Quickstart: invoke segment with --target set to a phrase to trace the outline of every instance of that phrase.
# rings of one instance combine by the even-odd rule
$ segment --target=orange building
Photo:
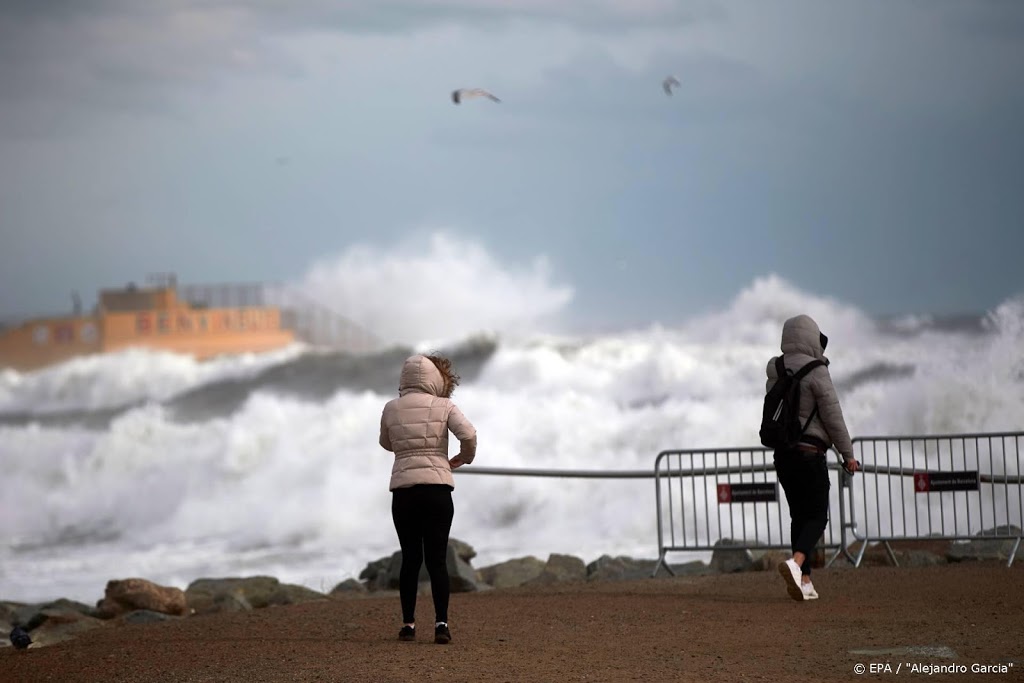
[[[165,286],[142,289],[129,284],[127,288],[101,291],[93,314],[31,319],[0,331],[0,368],[11,368],[21,371],[33,370],[80,356],[116,351],[134,347],[163,350],[190,355],[198,359],[207,359],[218,355],[268,351],[289,345],[296,340],[294,333],[282,326],[280,309],[274,307],[250,306],[207,308],[179,300],[175,286],[172,282]]]

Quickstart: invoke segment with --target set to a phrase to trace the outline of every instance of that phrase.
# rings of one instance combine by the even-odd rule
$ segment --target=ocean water
[[[724,309],[680,324],[589,335],[545,332],[543,318],[566,304],[565,293],[534,272],[523,274],[535,291],[514,307],[516,334],[499,331],[501,319],[478,331],[469,323],[441,342],[436,328],[422,329],[420,340],[361,358],[297,346],[277,353],[200,362],[169,354],[135,351],[75,361],[34,373],[0,372],[0,599],[28,601],[65,597],[94,603],[109,579],[138,576],[182,588],[198,577],[266,574],[325,591],[397,548],[387,486],[393,457],[377,445],[380,409],[396,392],[401,361],[413,350],[444,349],[464,378],[453,398],[480,432],[477,465],[517,468],[609,470],[650,469],[661,449],[756,446],[767,359],[777,353],[782,321],[805,311],[830,335],[831,370],[852,435],[895,435],[1024,429],[1024,298],[1011,299],[979,316],[939,321],[926,316],[877,321],[851,306],[801,291],[775,276],[756,279]],[[519,556],[570,553],[589,561],[603,554],[656,557],[657,545],[654,488],[651,480],[578,480],[456,475],[454,536],[475,546],[477,567]],[[325,288],[331,272],[326,265],[310,277],[311,289]],[[532,299],[541,310],[532,326],[520,326]],[[479,292],[492,300],[521,288]]]

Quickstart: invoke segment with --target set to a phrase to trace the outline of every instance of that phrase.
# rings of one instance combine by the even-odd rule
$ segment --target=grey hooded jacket
[[[475,428],[452,401],[444,395],[444,381],[440,372],[430,359],[422,355],[413,355],[405,360],[400,376],[399,397],[388,402],[382,411],[379,442],[384,449],[394,452],[395,457],[389,489],[393,490],[421,484],[444,484],[455,488],[448,457],[448,435],[449,429],[459,439],[461,448],[458,456],[467,465],[475,459],[477,441]]]
[[[854,458],[852,443],[832,380],[827,366],[818,366],[809,372],[801,382],[799,414],[801,425],[805,423],[816,405],[819,410],[803,434],[823,440],[827,446],[833,446],[846,461]],[[817,359],[828,361],[822,350],[819,325],[807,315],[799,315],[789,319],[784,323],[781,344],[785,368],[795,373],[808,362]],[[776,357],[772,357],[767,366],[766,392],[771,389],[778,377],[775,365]]]

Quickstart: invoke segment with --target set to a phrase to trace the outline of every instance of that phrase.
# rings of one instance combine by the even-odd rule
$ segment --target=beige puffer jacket
[[[425,355],[413,355],[404,362],[400,377],[399,397],[388,402],[382,412],[379,443],[384,449],[394,452],[395,458],[389,490],[409,487],[419,484],[444,484],[455,488],[448,457],[448,430],[452,431],[459,440],[461,447],[458,457],[468,465],[475,457],[477,441],[475,428],[452,401],[444,396],[444,382],[441,372]]]
[[[803,435],[817,437],[840,453],[845,461],[853,458],[853,446],[833,383],[827,366],[818,366],[810,371],[801,381],[799,415],[801,426],[805,423],[817,404],[818,412]],[[785,367],[795,373],[807,363],[815,359],[826,360],[821,346],[820,329],[816,322],[807,315],[799,315],[784,322],[781,344]],[[778,377],[775,365],[776,356],[768,362],[766,392],[771,389]]]

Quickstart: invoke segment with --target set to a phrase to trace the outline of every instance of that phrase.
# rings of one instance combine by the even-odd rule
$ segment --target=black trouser
[[[435,620],[446,622],[450,591],[450,584],[446,561],[449,534],[454,512],[451,486],[439,485],[419,485],[393,490],[392,514],[402,553],[402,563],[400,573],[400,596],[404,623],[414,623],[419,573],[424,561],[430,578],[432,595],[435,609]]]
[[[791,522],[791,544],[793,552],[802,552],[806,558],[801,567],[802,575],[811,575],[811,561],[815,545],[823,533],[828,521],[830,483],[824,454],[816,454],[795,449],[775,452],[774,461],[778,479],[784,490],[790,510]]]

